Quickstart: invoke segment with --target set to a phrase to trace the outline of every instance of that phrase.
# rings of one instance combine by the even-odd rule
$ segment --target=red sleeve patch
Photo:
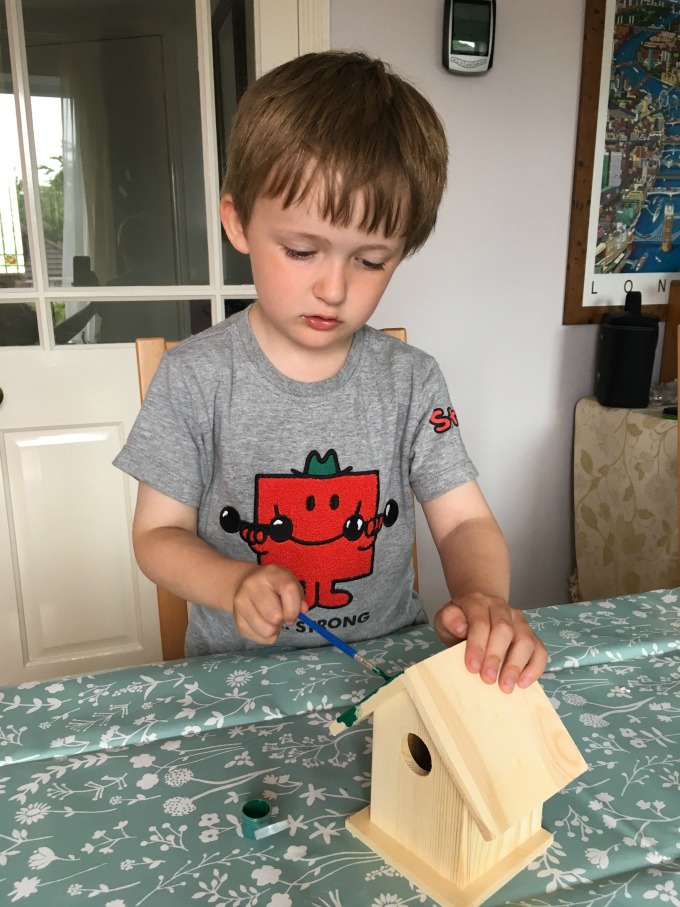
[[[434,431],[439,434],[443,433],[449,430],[454,426],[458,427],[459,424],[457,414],[451,407],[447,407],[446,413],[442,408],[438,407],[433,410],[429,421],[434,427]]]

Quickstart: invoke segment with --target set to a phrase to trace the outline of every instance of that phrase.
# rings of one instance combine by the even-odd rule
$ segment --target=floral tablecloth
[[[0,903],[81,907],[160,907],[195,904],[216,907],[381,907],[433,903],[344,829],[344,820],[369,800],[371,727],[367,721],[332,739],[326,724],[374,688],[378,680],[330,647],[315,650],[201,658],[0,689]],[[491,907],[680,905],[680,592],[676,589],[526,612],[548,646],[552,660],[542,683],[589,765],[589,771],[545,804],[543,825],[556,835],[549,850],[487,901]],[[441,649],[432,630],[425,626],[362,645],[367,656],[394,673]],[[269,800],[276,820],[289,819],[290,829],[259,842],[242,837],[239,819],[242,803],[255,797]]]

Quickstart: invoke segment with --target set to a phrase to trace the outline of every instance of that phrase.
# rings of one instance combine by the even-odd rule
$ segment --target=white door
[[[0,379],[4,397],[0,409],[0,458],[3,480],[0,489],[0,619],[3,635],[0,682],[35,679],[160,659],[154,588],[135,567],[130,541],[130,521],[135,490],[131,481],[110,466],[138,410],[135,356],[129,345],[106,349],[89,348],[75,356],[73,351],[4,350],[0,358]]]
[[[133,0],[122,18],[115,0],[0,0],[0,457],[0,685],[151,661],[161,657],[154,586],[137,570],[130,539],[136,485],[111,465],[140,407],[133,338],[150,334],[180,339],[225,317],[254,297],[248,270],[226,246],[218,228],[221,122],[227,122],[236,100],[239,69],[249,77],[301,52],[328,46],[328,0],[253,0],[252,4],[214,0]],[[250,59],[238,44],[243,21],[252,29]]]

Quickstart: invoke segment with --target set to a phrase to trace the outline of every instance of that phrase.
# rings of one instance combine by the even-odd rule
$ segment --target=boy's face
[[[222,221],[231,242],[238,250],[250,255],[257,300],[250,311],[251,326],[266,355],[280,371],[300,380],[319,380],[317,365],[324,364],[337,372],[347,355],[353,335],[373,314],[402,256],[404,243],[400,237],[387,237],[380,232],[369,233],[353,224],[347,227],[332,224],[318,214],[317,193],[312,191],[301,203],[284,209],[280,199],[260,197],[256,200],[247,229],[243,229],[230,196],[224,196],[221,206]]]

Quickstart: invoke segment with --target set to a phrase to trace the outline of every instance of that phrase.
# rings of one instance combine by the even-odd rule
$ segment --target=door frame
[[[256,77],[291,58],[310,52],[326,50],[330,48],[330,0],[253,0]]]

